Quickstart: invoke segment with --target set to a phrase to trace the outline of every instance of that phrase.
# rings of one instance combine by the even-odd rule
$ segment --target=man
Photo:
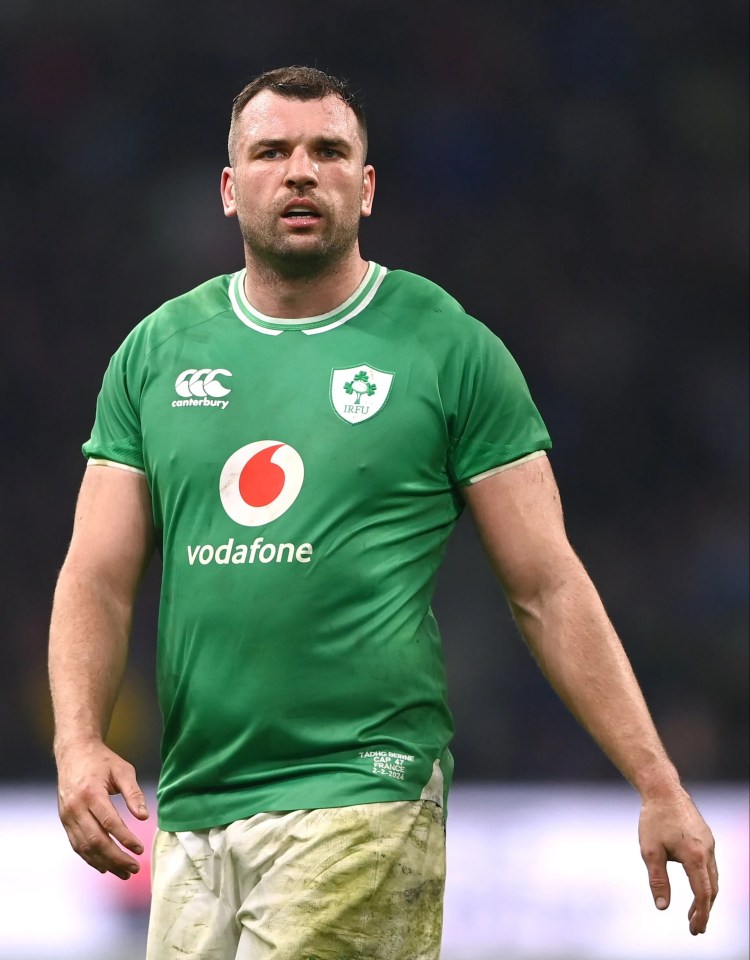
[[[221,192],[225,215],[239,219],[246,267],[165,304],[132,332],[112,359],[101,391],[70,549],[56,591],[49,646],[61,817],[73,847],[91,866],[124,879],[137,871],[142,846],[117,814],[109,795],[121,793],[134,817],[148,816],[135,771],[103,742],[126,659],[131,612],[140,577],[155,546],[164,562],[157,665],[164,725],[148,960],[180,958],[429,960],[438,956],[444,875],[444,803],[452,772],[451,733],[437,629],[428,605],[446,540],[466,501],[526,641],[558,694],[641,795],[640,842],[657,908],[669,906],[668,859],[682,861],[694,894],[689,931],[703,933],[718,888],[712,836],[666,756],[628,662],[590,580],[567,541],[556,487],[546,455],[550,440],[517,366],[498,339],[428,280],[362,260],[358,243],[358,221],[372,211],[376,174],[366,161],[366,127],[361,107],[346,85],[312,68],[294,67],[263,73],[235,99]]]

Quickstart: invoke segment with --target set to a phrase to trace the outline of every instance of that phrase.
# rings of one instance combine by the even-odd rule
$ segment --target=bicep
[[[133,596],[153,551],[154,535],[151,500],[145,475],[138,472],[97,464],[89,464],[85,472],[77,501],[73,533],[64,569],[96,577],[125,599]]]
[[[567,539],[558,489],[547,457],[540,457],[509,468],[464,488],[464,496],[470,508],[480,537],[494,570],[511,602],[516,602],[554,587],[574,569],[579,569],[580,565]]]

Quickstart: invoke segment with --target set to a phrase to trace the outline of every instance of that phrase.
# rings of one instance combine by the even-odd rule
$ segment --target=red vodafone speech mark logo
[[[286,479],[283,469],[272,461],[273,454],[284,444],[277,444],[265,448],[251,456],[241,471],[239,478],[239,490],[242,500],[252,507],[262,507],[267,506],[279,497],[283,489]]]
[[[261,526],[274,520],[286,512],[296,499],[302,487],[304,476],[304,465],[299,453],[292,447],[278,440],[262,440],[245,445],[230,456],[223,467],[220,478],[220,497],[225,511],[236,522],[245,526]]]

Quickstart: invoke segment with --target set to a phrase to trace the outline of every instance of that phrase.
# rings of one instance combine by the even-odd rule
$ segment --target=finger
[[[111,868],[107,871],[103,872],[110,872],[115,876],[122,880],[128,880],[132,876],[139,872],[140,868],[138,864],[131,864],[125,869],[115,868]]]
[[[143,846],[139,838],[132,833],[125,823],[112,802],[107,797],[106,800],[98,800],[91,804],[90,809],[91,813],[106,834],[118,841],[122,846],[138,855],[143,854]]]
[[[710,852],[708,865],[709,875],[711,886],[711,905],[712,907],[719,891],[719,879],[718,868],[716,863],[714,850]]]
[[[125,880],[140,869],[139,864],[111,838],[93,816],[86,814],[73,824],[66,826],[69,840],[74,850],[90,865],[102,873],[110,872]]]
[[[123,794],[127,806],[132,815],[141,820],[146,820],[149,816],[149,812],[143,795],[139,788],[131,794]]]
[[[136,779],[134,768],[128,764],[125,772],[113,778],[113,782],[116,789],[122,796],[130,813],[138,819],[147,820],[149,813],[144,795]]]
[[[712,902],[712,890],[708,867],[705,863],[699,866],[694,864],[684,864],[694,896],[693,902],[688,913],[690,932],[694,935],[705,932]]]
[[[666,851],[662,848],[648,848],[642,850],[642,856],[648,871],[649,883],[656,907],[660,910],[665,910],[669,905],[671,898],[671,889],[667,871],[667,860]]]

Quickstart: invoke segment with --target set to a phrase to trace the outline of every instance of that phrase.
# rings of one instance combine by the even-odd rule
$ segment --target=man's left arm
[[[464,494],[493,567],[508,598],[515,621],[543,673],[567,707],[641,796],[640,845],[656,907],[666,909],[671,897],[666,866],[668,859],[682,863],[695,896],[688,915],[691,934],[704,933],[718,888],[713,835],[680,782],[680,778],[660,740],[632,668],[594,586],[567,539],[559,495],[548,459],[543,456],[511,467],[464,488]]]

